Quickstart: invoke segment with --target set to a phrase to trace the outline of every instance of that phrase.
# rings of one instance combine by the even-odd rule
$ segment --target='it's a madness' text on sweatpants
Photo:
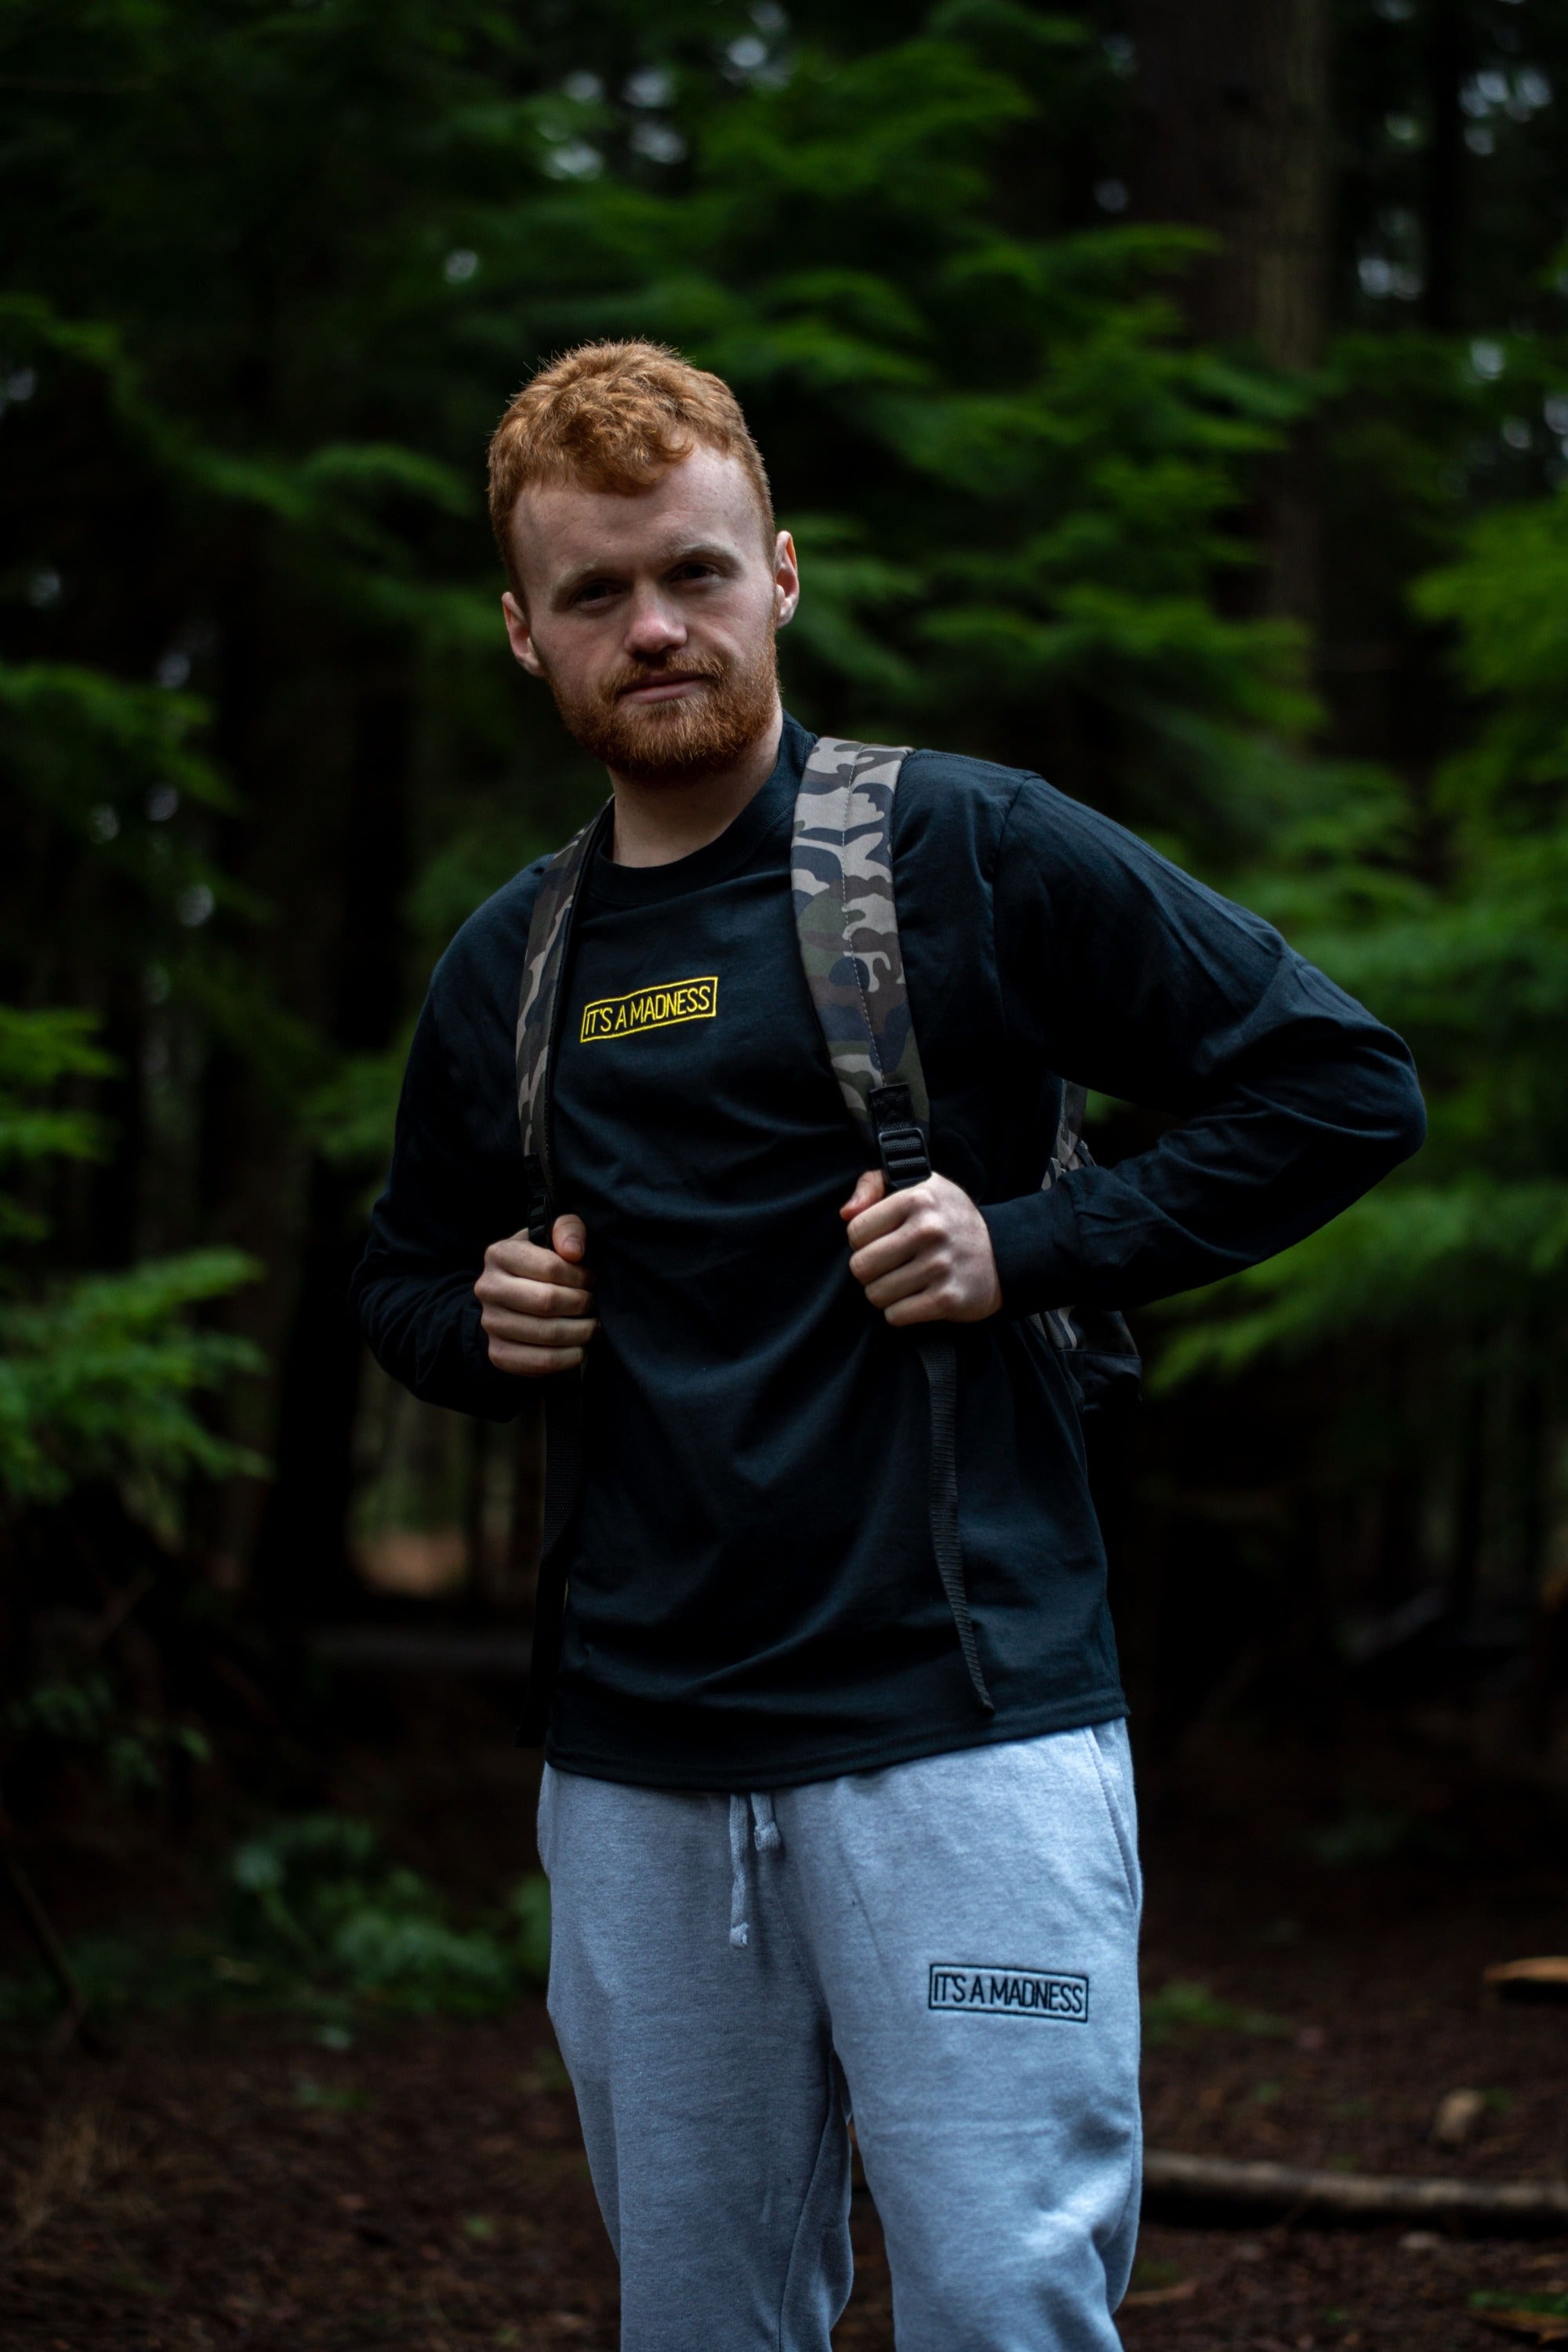
[[[849,2115],[888,2242],[898,2352],[1117,2352],[1112,2317],[1131,2263],[1140,2191],[1136,1947],[1140,1896],[1133,1793],[1125,1726],[1115,1721],[782,1790],[731,1796],[660,1791],[546,1769],[539,1838],[553,1903],[550,2009],[575,2091],[597,2196],[622,2269],[624,2352],[822,2352],[849,2292]]]

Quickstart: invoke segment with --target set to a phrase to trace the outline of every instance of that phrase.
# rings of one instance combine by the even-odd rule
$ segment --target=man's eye
[[[576,592],[574,602],[580,605],[604,601],[615,593],[615,583],[608,581],[594,581],[584,584]]]

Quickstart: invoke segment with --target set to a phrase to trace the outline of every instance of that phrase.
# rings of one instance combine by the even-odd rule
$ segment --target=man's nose
[[[658,594],[637,597],[628,622],[626,638],[626,651],[641,658],[654,658],[685,643],[687,632],[682,622]]]

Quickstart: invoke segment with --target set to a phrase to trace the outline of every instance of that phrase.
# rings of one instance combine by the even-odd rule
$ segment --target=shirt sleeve
[[[995,892],[996,949],[1004,995],[1058,1075],[1119,1098],[1175,1114],[1179,1120],[1154,1147],[1106,1168],[1078,1169],[1052,1188],[984,1208],[1005,1302],[1014,1314],[1066,1303],[1131,1307],[1209,1283],[1278,1253],[1330,1221],[1421,1145],[1426,1113],[1405,1045],[1260,919],[1195,881],[1110,821],[1029,778],[1017,793],[1001,845]]]
[[[523,1383],[491,1365],[474,1289],[489,1243],[519,1227],[521,1208],[490,1155],[477,1148],[442,1038],[434,999],[427,998],[416,1029],[403,1085],[389,1180],[372,1213],[369,1242],[350,1289],[363,1331],[377,1360],[388,1373],[422,1400],[498,1422],[514,1418],[523,1402]]]

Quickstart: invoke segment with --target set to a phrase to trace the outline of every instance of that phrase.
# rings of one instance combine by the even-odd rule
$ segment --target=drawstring
[[[744,1948],[750,1941],[747,1893],[747,1850],[749,1836],[758,1853],[779,1850],[783,1839],[774,1815],[772,1794],[763,1790],[748,1796],[738,1792],[730,1796],[729,1830],[731,1877],[730,1942],[735,1948]]]
[[[731,1797],[729,1820],[731,1881],[730,1940],[731,1947],[743,1948],[749,1943],[749,1924],[746,1919],[746,1839],[749,1823],[747,1801],[743,1795],[734,1792]]]

